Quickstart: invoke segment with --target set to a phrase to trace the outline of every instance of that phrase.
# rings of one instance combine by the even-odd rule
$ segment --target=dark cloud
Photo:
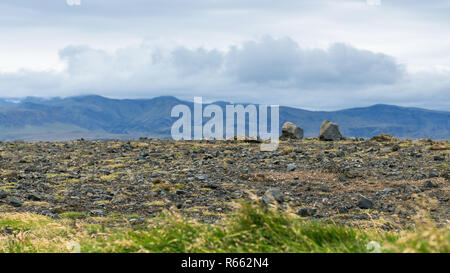
[[[266,36],[262,41],[244,43],[241,48],[233,47],[226,56],[227,72],[239,81],[259,83],[277,82],[283,84],[313,87],[313,86],[336,85],[392,84],[399,80],[404,74],[404,67],[396,63],[394,58],[383,54],[357,49],[345,44],[333,44],[328,50],[316,49],[303,49],[294,41],[288,38],[280,39],[274,39]]]

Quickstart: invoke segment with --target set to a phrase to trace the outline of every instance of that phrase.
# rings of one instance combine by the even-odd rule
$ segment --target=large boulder
[[[291,122],[285,122],[282,127],[282,133],[280,137],[282,139],[300,139],[300,141],[303,137],[303,129],[299,127]]]
[[[343,137],[340,132],[339,130],[339,126],[338,125],[327,120],[325,120],[322,124],[320,129],[319,138],[321,140],[330,141],[334,141],[343,139]]]

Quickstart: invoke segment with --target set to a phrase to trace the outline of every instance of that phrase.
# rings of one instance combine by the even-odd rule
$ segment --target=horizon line
[[[111,97],[103,95],[93,94],[85,94],[61,97],[63,96],[45,97],[34,96],[18,97],[0,97],[0,100],[14,104],[19,104],[28,99],[37,99],[45,101],[48,101],[57,99],[62,100],[75,98],[79,98],[96,97],[111,100],[121,101],[125,101],[152,100],[160,98],[173,98],[180,101],[185,102],[194,103],[190,100],[181,99],[173,95],[166,95],[156,96],[149,98],[141,97],[143,98],[123,98]],[[416,106],[405,106],[393,104],[380,103],[376,103],[365,106],[357,106],[345,108],[341,108],[336,110],[311,110],[303,108],[298,106],[278,105],[281,107],[290,108],[307,111],[314,112],[336,112],[348,110],[369,108],[377,106],[385,106],[402,108],[409,109],[413,109],[430,111],[437,112],[450,113],[450,111],[433,109]],[[269,104],[258,103],[240,102],[233,102],[221,100],[215,101],[202,103],[205,104],[226,103],[233,104],[239,104],[246,105],[250,104],[259,105],[271,105]],[[203,97],[201,96],[192,96],[195,97]]]

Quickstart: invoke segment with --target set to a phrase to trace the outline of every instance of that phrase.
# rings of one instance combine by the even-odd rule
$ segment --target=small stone
[[[269,204],[273,204],[274,202],[275,201],[279,203],[282,203],[284,200],[283,195],[281,192],[278,188],[270,188],[270,189],[266,191],[266,192],[262,198],[263,202],[268,205]]]
[[[450,171],[448,170],[444,172],[442,176],[444,178],[447,180],[450,180]]]
[[[435,170],[430,170],[429,173],[428,178],[432,178],[439,177],[439,173]]]
[[[14,197],[10,198],[8,202],[11,206],[16,207],[20,207],[22,206],[22,202],[18,199]]]
[[[39,195],[35,194],[29,194],[27,198],[28,200],[35,201],[41,201],[41,197]]]
[[[383,196],[386,195],[387,195],[393,192],[394,191],[390,188],[386,188],[378,192],[379,194]]]
[[[422,180],[427,178],[426,174],[422,173],[421,173],[414,175],[414,176],[416,180]]]
[[[186,192],[182,190],[177,190],[176,193],[178,195],[182,195],[186,194]]]
[[[296,187],[300,187],[304,185],[303,184],[299,182],[292,182],[291,181],[290,186]]]
[[[438,186],[433,183],[434,182],[429,181],[425,181],[424,183],[424,187],[427,188],[433,188]]]
[[[4,233],[10,235],[12,235],[14,232],[13,228],[12,230],[11,227],[7,226],[3,229],[3,231]]]
[[[215,190],[216,189],[218,189],[218,185],[213,183],[209,183],[204,187]]]
[[[288,164],[287,169],[288,172],[295,171],[297,168],[296,164]]]
[[[338,179],[339,179],[340,182],[346,182],[347,180],[345,176],[343,175],[339,175]]]
[[[358,203],[358,207],[362,209],[368,209],[373,208],[374,205],[372,201],[361,195],[359,197]]]
[[[400,146],[398,144],[395,144],[394,146],[393,144],[392,151],[396,152],[394,151],[399,151],[400,150]]]
[[[297,214],[303,217],[313,216],[316,212],[316,209],[312,208],[300,208],[297,212]]]
[[[0,190],[0,199],[3,199],[7,197],[8,195],[8,193],[2,190]]]
[[[342,214],[347,213],[348,213],[349,210],[345,207],[339,207],[338,210],[338,212]]]
[[[91,210],[90,213],[91,215],[96,216],[105,216],[105,214],[104,210],[98,209],[93,209],[95,210]]]
[[[434,156],[434,161],[444,161],[444,157],[440,156]]]
[[[52,218],[55,219],[61,219],[61,218],[58,214],[54,213],[52,213],[52,212],[48,210],[45,210],[41,212],[41,215],[47,216]]]

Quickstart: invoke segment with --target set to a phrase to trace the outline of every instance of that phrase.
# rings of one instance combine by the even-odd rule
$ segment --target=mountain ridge
[[[0,99],[0,140],[56,140],[51,136],[56,132],[59,136],[57,140],[67,140],[86,135],[87,139],[93,135],[98,136],[104,134],[106,138],[133,138],[141,136],[164,138],[170,138],[170,129],[173,123],[178,118],[171,118],[170,111],[176,104],[184,104],[193,109],[193,102],[181,100],[173,96],[164,96],[147,99],[113,99],[95,95],[45,99],[34,97],[30,97],[20,100],[15,100]],[[421,138],[450,139],[450,112],[445,111],[383,104],[376,104],[368,107],[360,107],[331,111],[314,111],[301,109],[293,107],[280,106],[280,126],[287,121],[291,121],[304,129],[306,137],[317,136],[321,124],[325,119],[338,123],[343,134],[348,137],[371,137],[380,133],[386,133],[403,138]],[[228,102],[222,101],[204,104],[218,104],[223,108]],[[62,124],[64,128],[74,128],[65,132],[60,129]],[[47,134],[36,133],[33,131],[43,131]]]

